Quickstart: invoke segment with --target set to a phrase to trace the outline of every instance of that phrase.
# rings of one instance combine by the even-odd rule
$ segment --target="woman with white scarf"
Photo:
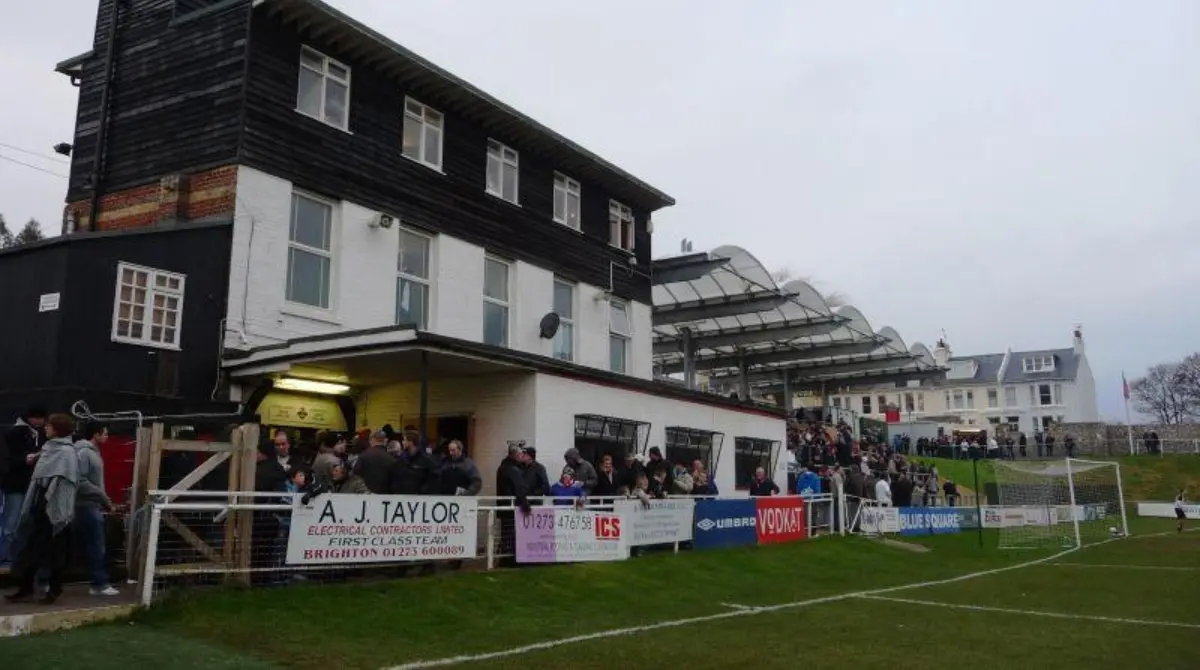
[[[49,417],[46,426],[47,441],[36,456],[31,482],[24,501],[18,533],[23,537],[23,545],[13,565],[13,574],[19,575],[19,591],[4,598],[11,603],[33,599],[35,578],[39,569],[44,568],[49,571],[49,590],[39,602],[52,605],[63,591],[62,577],[69,560],[70,526],[74,515],[78,477],[78,461],[72,438],[74,423],[70,415],[56,414]]]

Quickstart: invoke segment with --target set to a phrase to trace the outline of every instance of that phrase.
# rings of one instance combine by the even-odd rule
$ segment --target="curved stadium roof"
[[[778,285],[761,262],[745,249],[735,246],[720,246],[707,253],[694,253],[655,260],[652,264],[653,292],[654,361],[659,375],[669,376],[688,372],[687,352],[693,362],[693,370],[715,381],[739,382],[744,368],[747,382],[756,390],[769,391],[788,381],[794,388],[829,383],[841,385],[920,379],[940,374],[927,347],[918,342],[908,346],[896,330],[885,325],[875,330],[864,314],[852,305],[830,307],[826,299],[808,283],[797,279]]]

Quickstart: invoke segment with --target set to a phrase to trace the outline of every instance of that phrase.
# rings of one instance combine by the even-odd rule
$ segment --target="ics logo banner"
[[[698,500],[695,506],[695,525],[694,546],[698,549],[752,545],[758,542],[756,528],[757,518],[755,501],[750,499],[743,500]]]
[[[761,497],[756,499],[757,517],[756,531],[758,544],[786,543],[806,539],[806,520],[803,497]]]

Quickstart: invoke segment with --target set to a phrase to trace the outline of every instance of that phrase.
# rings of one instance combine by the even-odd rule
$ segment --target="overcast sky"
[[[818,290],[846,294],[876,327],[892,325],[909,341],[932,342],[944,328],[956,354],[1069,346],[1072,325],[1082,323],[1104,415],[1121,417],[1120,375],[1200,349],[1200,204],[1200,3],[1193,0],[970,1],[626,0],[440,0],[428,2],[333,0],[334,5],[677,197],[679,204],[656,215],[655,255],[674,254],[685,236],[699,249],[740,244],[769,266],[814,279]],[[52,64],[90,48],[96,8],[93,0],[33,4],[0,23],[0,74],[10,95],[0,109],[0,211],[13,227],[34,216],[58,230],[66,179],[12,163],[15,159],[61,175],[68,169],[49,149],[73,134],[76,91]]]

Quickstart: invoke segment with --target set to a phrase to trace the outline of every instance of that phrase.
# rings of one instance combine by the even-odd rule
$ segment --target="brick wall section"
[[[235,210],[237,165],[229,165],[195,173],[165,175],[157,182],[102,195],[98,225],[93,229],[90,214],[90,198],[67,203],[66,209],[76,219],[76,230],[120,230],[225,215],[232,216]]]

